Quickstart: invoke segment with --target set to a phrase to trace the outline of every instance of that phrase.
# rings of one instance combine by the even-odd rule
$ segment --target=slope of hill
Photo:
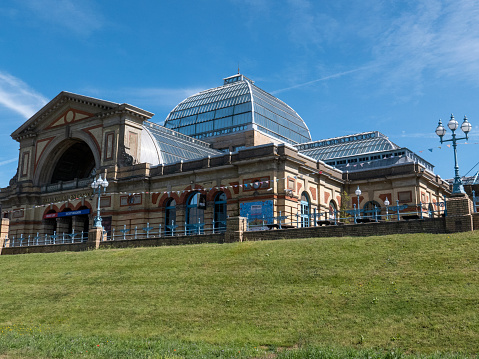
[[[124,350],[130,344],[139,348],[164,344],[165,350],[159,357],[195,356],[177,352],[175,347],[202,348],[205,352],[216,351],[223,357],[260,357],[266,352],[277,352],[274,348],[321,348],[390,350],[396,347],[407,353],[459,352],[470,355],[479,351],[479,233],[461,233],[448,235],[423,234],[360,238],[333,238],[149,248],[93,251],[78,253],[35,254],[0,257],[0,328],[0,352],[28,356],[61,357],[87,350],[82,341],[92,346],[89,356],[107,352],[107,348],[124,343]]]

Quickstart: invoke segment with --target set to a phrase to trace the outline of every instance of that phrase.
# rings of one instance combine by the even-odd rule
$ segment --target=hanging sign
[[[43,216],[43,219],[49,219],[53,218],[66,217],[79,215],[88,214],[90,213],[90,209],[85,209],[81,210],[65,212],[53,213],[47,214]]]

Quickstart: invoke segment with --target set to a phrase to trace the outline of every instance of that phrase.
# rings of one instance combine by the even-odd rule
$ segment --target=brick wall
[[[415,233],[446,233],[445,222],[443,218],[436,218],[432,219],[427,219],[410,221],[390,222],[368,223],[352,225],[318,227],[300,228],[285,230],[278,230],[256,231],[248,232],[244,233],[244,240],[248,240],[252,241],[261,240],[287,239],[300,238],[331,237],[340,237],[349,236],[353,237],[362,236],[388,235],[392,234]]]

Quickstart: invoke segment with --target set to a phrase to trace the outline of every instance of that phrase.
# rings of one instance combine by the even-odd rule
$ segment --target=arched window
[[[187,234],[202,233],[204,225],[204,207],[202,201],[201,195],[199,192],[195,192],[188,197],[186,209],[186,230]]]
[[[227,206],[227,198],[225,192],[220,192],[215,196],[214,209],[214,227],[215,231],[226,231]]]
[[[174,235],[176,223],[176,203],[175,199],[171,198],[166,202],[165,211],[165,235]]]
[[[364,215],[364,216],[373,218],[374,219],[380,219],[381,209],[381,207],[379,203],[375,201],[368,201],[364,206],[362,211]]]
[[[54,218],[43,219],[44,228],[45,232],[49,235],[53,235],[57,230],[57,219],[56,217]],[[50,210],[46,213],[49,214],[53,214],[57,212],[54,210]]]
[[[329,219],[335,219],[337,214],[337,207],[335,203],[331,200],[329,203]]]
[[[310,214],[311,212],[309,196],[306,192],[302,192],[301,196],[301,200],[300,204],[301,208],[301,227],[309,227],[310,225]]]

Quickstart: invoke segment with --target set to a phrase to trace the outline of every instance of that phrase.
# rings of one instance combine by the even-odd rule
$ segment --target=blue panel
[[[244,203],[240,203],[240,216],[249,218],[250,224],[254,224],[261,225],[264,217],[265,224],[270,224],[274,223],[273,214],[273,200],[267,200],[265,201],[250,202]],[[252,222],[252,220],[256,220]]]

